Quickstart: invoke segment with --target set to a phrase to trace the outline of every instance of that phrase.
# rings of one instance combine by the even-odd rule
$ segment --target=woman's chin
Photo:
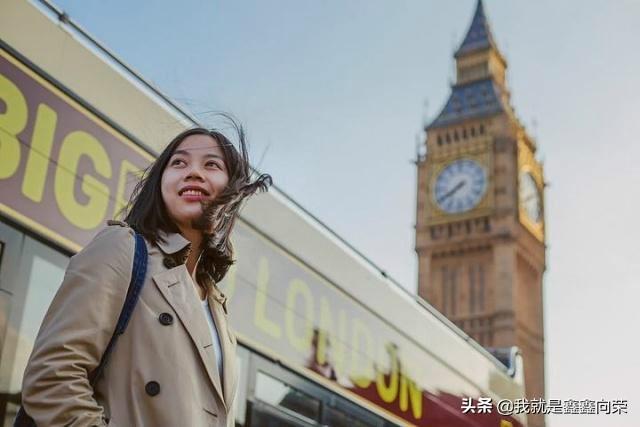
[[[193,224],[198,221],[202,213],[198,212],[199,213],[194,213],[178,215],[173,216],[174,222],[182,228],[183,227],[193,228]]]

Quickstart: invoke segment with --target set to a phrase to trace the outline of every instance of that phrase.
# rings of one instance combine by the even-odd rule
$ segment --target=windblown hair
[[[213,280],[214,284],[223,279],[233,261],[234,252],[230,236],[242,203],[245,199],[259,191],[267,191],[272,182],[271,176],[263,173],[252,180],[252,171],[250,166],[245,135],[242,126],[228,116],[223,116],[230,122],[237,135],[239,150],[220,130],[197,127],[183,131],[172,140],[159,156],[144,172],[142,178],[135,187],[125,211],[124,221],[141,234],[152,244],[156,244],[161,238],[159,230],[172,233],[178,233],[179,229],[169,216],[161,192],[161,182],[164,171],[173,153],[186,137],[199,134],[211,136],[219,145],[224,155],[224,160],[229,179],[227,186],[212,202],[202,204],[203,213],[191,226],[203,232],[202,253],[196,273],[196,278],[201,285]],[[175,265],[186,262],[188,251],[180,251],[175,257]]]

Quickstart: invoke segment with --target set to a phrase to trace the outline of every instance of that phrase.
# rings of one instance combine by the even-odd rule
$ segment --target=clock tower
[[[544,177],[542,164],[536,159],[536,142],[527,132],[514,113],[506,80],[507,62],[497,47],[484,12],[483,1],[479,0],[468,33],[455,53],[456,79],[444,108],[426,127],[425,154],[418,159],[416,246],[419,262],[419,294],[484,347],[518,346],[523,354],[527,398],[545,398],[544,368],[543,277],[545,269]],[[529,427],[544,427],[544,415],[528,415]]]

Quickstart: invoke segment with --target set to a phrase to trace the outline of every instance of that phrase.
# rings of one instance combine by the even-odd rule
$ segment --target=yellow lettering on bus
[[[94,177],[87,174],[82,177],[81,188],[84,194],[88,196],[89,201],[85,204],[79,203],[75,198],[75,183],[79,161],[84,156],[91,159],[96,172],[108,180],[112,175],[110,160],[104,148],[96,138],[83,131],[75,131],[68,134],[63,141],[61,146],[58,165],[56,172],[54,188],[57,204],[63,215],[76,227],[87,230],[95,228],[104,220],[109,202],[109,187]]]
[[[35,202],[41,202],[45,187],[47,175],[49,169],[51,150],[53,145],[55,132],[57,124],[57,113],[46,104],[40,104],[37,109],[36,117],[29,155],[27,160],[22,187],[22,192],[24,196]]]
[[[319,330],[316,354],[316,360],[318,364],[323,365],[327,363],[331,364],[335,371],[338,377],[342,377],[346,371],[346,361],[347,321],[344,309],[339,310],[337,315],[331,311],[330,303],[327,297],[321,297],[320,304],[320,311],[318,325]],[[334,322],[334,317],[337,321],[337,328]]]
[[[412,413],[415,419],[422,419],[422,390],[416,385],[414,381],[407,377],[403,371],[400,377],[400,390],[399,403],[400,409],[404,412],[408,411],[409,403],[411,403]]]
[[[347,342],[348,338],[347,335],[348,331],[346,314],[344,308],[338,312],[337,321],[337,330],[333,336],[334,338],[331,344],[331,359],[334,364],[335,371],[338,377],[345,375],[347,369],[346,366],[347,362],[346,358],[347,350]]]
[[[378,369],[376,377],[376,385],[379,396],[384,402],[389,403],[395,400],[398,395],[399,383],[399,364],[397,352],[397,348],[394,344],[390,343],[386,345],[386,351],[390,359],[390,363],[388,373],[388,385],[385,379],[387,375],[382,369]]]
[[[361,388],[365,388],[369,386],[374,378],[374,371],[372,361],[370,357],[373,353],[373,338],[368,326],[359,319],[355,318],[352,324],[352,341],[351,358],[350,375],[352,382]],[[361,341],[365,344],[361,348]]]
[[[137,166],[125,159],[121,162],[115,198],[115,203],[112,218],[123,219],[122,211],[127,205],[128,201],[126,197],[127,181],[130,175],[134,176],[130,179],[134,179],[137,181],[141,178],[142,172]]]
[[[266,313],[266,309],[268,301],[268,292],[269,272],[267,260],[264,256],[261,256],[258,263],[257,287],[256,294],[254,314],[254,325],[272,337],[277,339],[281,337],[282,334],[281,329],[277,323],[267,318]]]
[[[288,287],[285,314],[285,325],[288,339],[290,344],[298,351],[305,354],[309,354],[311,347],[313,335],[313,298],[308,285],[303,281],[299,279],[292,279]],[[297,302],[300,298],[302,301],[302,310],[297,310],[300,306]],[[302,333],[299,333],[300,325],[302,325]]]
[[[320,308],[318,326],[319,330],[318,335],[318,339],[316,353],[316,362],[320,365],[324,365],[328,360],[328,354],[331,343],[329,341],[330,331],[333,331],[333,326],[332,315],[327,298],[325,297],[321,297],[320,302]]]
[[[17,86],[1,74],[0,76],[0,98],[4,103],[6,108],[4,113],[0,115],[0,179],[5,179],[11,177],[17,170],[19,166],[21,153],[20,143],[17,137],[18,134],[23,131],[27,123],[28,114],[28,110],[25,98]]]

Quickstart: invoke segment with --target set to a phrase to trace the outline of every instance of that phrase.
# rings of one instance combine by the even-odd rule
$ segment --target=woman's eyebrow
[[[181,149],[179,150],[174,151],[173,155],[183,155],[190,156],[190,155],[189,151],[193,150],[197,150],[196,149],[192,149],[188,150]],[[208,153],[203,155],[203,157],[209,157],[216,158],[222,160],[224,160],[222,156],[216,154],[210,153]]]
[[[184,155],[188,156],[191,154],[186,150],[182,150],[183,149],[179,150],[175,150],[172,155],[172,156],[179,155]]]
[[[216,154],[210,153],[206,154],[205,153],[204,157],[215,158],[222,160],[224,160],[223,157]]]

